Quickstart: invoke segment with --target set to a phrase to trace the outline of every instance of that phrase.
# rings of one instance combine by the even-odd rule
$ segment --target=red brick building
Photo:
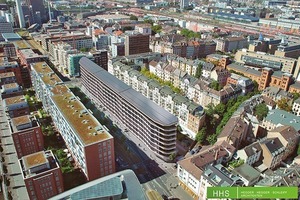
[[[36,53],[31,49],[20,49],[22,50],[17,50],[19,59],[20,59],[21,65],[24,65],[30,69],[30,64],[33,63],[43,61],[48,57],[44,55],[40,55]]]
[[[16,61],[10,62],[8,61],[7,57],[4,57],[0,58],[0,74],[3,73],[12,73],[10,72],[14,73],[14,74],[16,81],[13,82],[17,82],[20,85],[22,85],[22,80],[21,71],[19,66],[17,62]]]
[[[28,115],[23,115],[25,116],[15,117],[17,118],[12,118],[10,122],[10,127],[12,136],[15,146],[18,158],[40,151],[42,151],[44,147],[44,143],[42,131],[40,126],[36,119]]]
[[[52,151],[48,150],[49,151],[42,151],[22,157],[19,161],[20,166],[22,170],[22,174],[27,190],[29,196],[31,200],[35,200],[36,199],[41,200],[45,200],[58,194],[64,192],[62,172],[59,165],[56,161]]]

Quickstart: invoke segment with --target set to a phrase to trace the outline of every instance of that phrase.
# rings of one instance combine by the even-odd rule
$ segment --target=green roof
[[[256,179],[260,176],[260,172],[259,172],[255,169],[249,165],[245,163],[245,164],[242,165],[238,167],[233,170],[233,174],[238,175],[242,177],[250,182],[254,181]]]

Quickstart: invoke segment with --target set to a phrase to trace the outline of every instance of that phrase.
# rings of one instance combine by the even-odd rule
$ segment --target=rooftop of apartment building
[[[300,178],[300,166],[296,164],[293,164],[286,168],[280,168],[267,174],[263,174],[264,178],[259,181],[259,182],[254,185],[259,186],[299,186]]]
[[[257,152],[262,151],[262,149],[259,142],[257,142],[259,141],[255,142],[247,146],[242,149],[241,150],[245,152],[248,157],[250,157],[256,154]]]
[[[231,37],[227,37],[222,40],[226,40],[230,42],[238,41],[245,40],[246,42],[246,38],[239,36],[229,36]]]
[[[36,57],[40,57],[42,58],[47,56],[44,55],[40,55],[36,53],[31,49],[21,49],[20,52],[25,58],[26,59]]]
[[[178,161],[178,164],[191,174],[197,179],[200,179],[201,175],[202,175],[203,171],[208,164],[212,163],[220,158],[225,157],[232,155],[235,151],[235,148],[225,141],[222,141],[215,143],[215,145],[207,147],[207,148],[203,147],[200,151],[199,153],[193,155],[182,160]]]
[[[139,28],[151,28],[151,24],[147,23],[142,23],[144,24],[137,24],[136,27]]]
[[[17,40],[19,41],[14,41],[13,43],[17,49],[28,49],[32,47],[24,40]]]
[[[229,56],[218,54],[210,54],[205,57],[207,58],[211,58],[217,60],[219,60],[223,58],[229,58]]]
[[[22,174],[24,178],[28,178],[36,176],[43,173],[47,171],[55,168],[59,168],[59,166],[54,157],[52,151],[48,150],[49,151],[42,151],[38,152],[25,156],[22,157],[19,161],[21,168],[23,173]]]
[[[284,139],[288,141],[292,141],[299,137],[299,133],[291,126],[283,125],[285,126],[280,126],[275,128],[268,132],[276,132],[280,134]]]
[[[67,191],[51,198],[48,200],[71,199],[91,199],[119,195],[124,195],[127,199],[134,200],[146,200],[145,195],[139,182],[136,176],[132,170],[124,170],[104,177],[87,183]]]
[[[242,165],[232,170],[232,173],[245,179],[250,182],[254,181],[255,180],[259,177],[260,177],[261,173],[249,165],[245,163],[245,164]]]
[[[249,51],[249,50],[245,48],[240,50],[239,51],[250,54],[249,56],[252,55],[258,55],[263,56],[265,57],[260,59],[265,59],[270,58],[268,59],[274,58],[278,58],[279,60],[288,61],[292,61],[292,62],[296,61],[296,59],[287,57],[275,56],[277,55],[270,54],[263,52],[257,52]]]
[[[88,111],[84,106],[71,92],[66,92],[68,93],[58,94],[51,97],[55,104],[63,115],[69,124],[73,127],[75,131],[81,139],[82,143],[86,145],[101,141],[112,138],[112,137],[108,132]]]
[[[271,86],[270,86],[266,88],[262,91],[262,95],[265,96],[267,96],[273,99],[279,99],[284,97],[285,98],[292,99],[293,97],[293,95],[292,94],[277,87]]]
[[[248,129],[248,125],[244,120],[244,116],[234,116],[236,117],[231,117],[224,127],[222,131],[218,136],[218,138],[222,138],[225,137],[227,141],[231,141],[233,145],[237,148],[238,148],[240,144],[237,143]]]
[[[8,83],[10,84],[6,84],[2,85],[2,91],[4,92],[9,89],[18,89],[19,87],[20,86],[16,83]]]
[[[269,122],[276,125],[276,126],[281,125],[288,125],[294,127],[296,131],[299,131],[300,129],[300,117],[286,111],[278,109],[276,109],[269,111],[269,112],[265,119],[266,122]]]
[[[285,148],[281,142],[278,138],[269,138],[264,140],[263,140],[260,142],[262,146],[265,146],[266,148],[273,157],[274,155],[274,157],[283,152]]]
[[[90,114],[82,103],[75,97],[73,93],[71,93],[68,87],[63,84],[61,80],[45,62],[37,62],[32,65],[35,70],[42,75],[42,79],[45,84],[52,86],[51,92],[53,93],[53,96],[51,97],[63,115],[78,134],[85,145],[111,138],[112,137],[94,117]]]
[[[216,186],[221,186],[223,187],[235,185],[243,185],[243,183],[238,176],[234,175],[226,169],[223,165],[219,164],[215,165],[208,165],[202,175],[211,185]]]
[[[261,76],[261,72],[253,69],[251,68],[245,67],[245,65],[237,63],[232,63],[227,66],[228,67],[232,70],[247,74],[250,74],[256,76]]]
[[[229,95],[229,96],[242,91],[240,87],[238,86],[233,85],[225,86],[222,90],[218,91],[211,88],[209,86],[211,82],[210,80],[199,79],[195,84],[194,88],[195,87],[197,89],[203,90],[207,92],[208,92],[208,94],[215,97],[216,98],[223,99],[224,97]]]
[[[0,69],[7,66],[11,67],[15,67],[13,66],[17,67],[18,65],[19,64],[15,61],[8,61],[8,58],[6,57],[0,57]]]
[[[7,72],[5,73],[0,73],[0,79],[12,77],[16,77],[15,76],[14,72]]]
[[[4,101],[6,106],[7,106],[20,103],[25,102],[26,102],[24,95],[21,95],[19,96],[7,98],[2,101]]]
[[[30,65],[35,69],[36,72],[40,74],[44,83],[51,86],[54,86],[60,83],[64,83],[61,80],[48,65],[46,62],[37,62]]]
[[[22,130],[38,126],[36,119],[32,117],[29,115],[23,115],[25,116],[14,117],[16,118],[11,118],[11,122],[10,124],[12,131],[12,133],[15,133]]]
[[[93,62],[88,59],[84,57],[80,61],[80,65],[87,70],[106,85],[107,85],[114,91],[121,96],[144,114],[150,118],[157,123],[161,123],[165,125],[173,125],[178,122],[177,118],[164,109],[145,97],[140,93],[136,91],[122,81],[118,79]]]

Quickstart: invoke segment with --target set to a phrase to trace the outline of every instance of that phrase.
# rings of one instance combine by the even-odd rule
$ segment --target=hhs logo
[[[235,192],[234,188],[228,187],[208,187],[207,190],[207,197],[208,199],[213,198],[232,198],[234,196],[236,192]]]
[[[212,194],[213,198],[228,198],[230,194],[230,191],[228,190],[215,190],[211,191],[214,192]]]

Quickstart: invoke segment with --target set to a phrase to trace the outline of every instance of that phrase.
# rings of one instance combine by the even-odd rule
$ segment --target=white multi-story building
[[[251,166],[258,161],[261,157],[262,153],[262,149],[259,142],[255,142],[247,146],[242,149],[237,151],[237,155],[240,159],[244,160],[244,162]]]
[[[152,31],[151,26],[150,24],[139,24],[135,26],[135,30],[138,32],[142,34],[147,34],[151,35]]]
[[[164,160],[170,160],[170,156],[176,152],[176,127],[178,122],[177,118],[133,89],[129,86],[88,59],[84,57],[80,60],[81,70],[81,75],[82,87],[84,91],[90,98],[94,102],[97,107],[105,107],[110,113],[116,119],[123,123],[133,134],[144,142],[156,155]],[[130,80],[127,77],[127,82]]]
[[[88,180],[93,180],[115,172],[114,142],[113,137],[109,134],[108,129],[100,124],[96,119],[75,96],[62,82],[59,78],[45,62],[41,62],[37,63],[33,63],[31,72],[33,85],[35,89],[37,97],[41,99],[45,110],[50,114],[57,129],[59,131],[75,161],[84,173]]]
[[[48,46],[51,57],[54,57],[54,47],[57,43],[62,42],[69,44],[75,49],[79,50],[82,48],[86,48],[90,49],[93,48],[93,42],[92,37],[88,36],[80,35],[76,35],[72,36],[68,35],[60,38],[53,38],[48,40]]]
[[[54,52],[54,58],[56,65],[57,65],[60,72],[64,72],[67,67],[68,55],[77,53],[78,51],[75,49],[69,44],[63,42],[59,42],[59,43],[54,44],[53,48]]]
[[[206,187],[210,185],[204,183],[207,183],[208,179],[203,177],[206,168],[212,164],[221,164],[222,162],[226,162],[230,160],[233,155],[236,149],[225,141],[217,142],[217,143],[211,147],[204,150],[185,159],[178,161],[177,174],[179,180],[179,184],[185,188],[186,186],[190,192],[191,190],[194,195],[200,198],[198,199],[206,199]]]
[[[242,180],[238,176],[234,175],[226,169],[223,165],[219,164],[215,164],[217,165],[208,165],[201,175],[199,187],[199,200],[206,200],[207,198],[207,188],[210,187],[220,187],[241,186],[244,184]]]
[[[294,101],[293,105],[292,110],[295,115],[300,116],[300,98],[298,98],[298,99]]]

